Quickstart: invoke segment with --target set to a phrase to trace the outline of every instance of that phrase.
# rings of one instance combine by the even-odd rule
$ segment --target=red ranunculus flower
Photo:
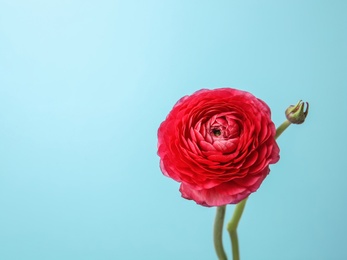
[[[221,88],[213,90],[202,89],[189,96],[183,97],[176,103],[164,122],[162,122],[158,130],[158,154],[160,158],[160,167],[163,174],[181,183],[180,190],[182,196],[204,206],[218,206],[237,203],[256,191],[269,172],[269,164],[276,163],[279,159],[279,148],[274,138],[276,130],[271,118],[270,108],[261,100],[247,92],[230,88]]]

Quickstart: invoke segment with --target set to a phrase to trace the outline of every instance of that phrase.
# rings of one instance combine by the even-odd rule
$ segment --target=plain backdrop
[[[347,195],[346,153],[347,43],[347,2],[343,0],[274,1],[242,0],[209,1],[203,0],[135,1],[0,0],[0,260],[70,260],[147,259],[164,260],[216,259],[211,238],[215,208],[206,208],[181,198],[177,183],[161,174],[157,154],[157,129],[178,99],[202,88],[232,87],[248,91],[265,101],[271,107],[273,120],[277,126],[283,122],[285,109],[301,99],[310,103],[310,113],[304,125],[292,125],[278,140],[281,150],[281,160],[271,167],[271,173],[257,192],[251,195],[239,227],[241,260],[334,260],[347,259],[346,243]],[[225,246],[230,256],[229,239],[225,233]],[[227,211],[227,220],[232,214],[232,204]]]

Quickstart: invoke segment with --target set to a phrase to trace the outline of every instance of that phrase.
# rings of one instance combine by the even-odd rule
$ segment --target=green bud
[[[308,102],[304,102],[303,103],[301,99],[296,105],[292,105],[287,108],[285,112],[286,117],[288,121],[294,124],[302,124],[305,120],[306,116],[307,118],[309,108],[309,104]],[[306,109],[304,109],[305,105],[305,103],[306,103]]]

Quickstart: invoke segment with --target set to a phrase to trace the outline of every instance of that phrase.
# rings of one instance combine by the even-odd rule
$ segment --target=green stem
[[[285,130],[285,129],[292,123],[287,120],[286,120],[276,129],[276,133],[275,138],[276,140]]]
[[[214,225],[214,242],[215,250],[219,260],[227,260],[227,257],[223,247],[222,237],[223,229],[224,219],[226,208],[226,206],[220,206],[218,207],[217,208],[216,215]]]
[[[247,199],[247,198],[237,204],[235,208],[233,216],[231,220],[228,224],[227,227],[228,232],[231,239],[233,260],[240,260],[239,247],[237,231],[238,224],[242,216],[242,214],[244,210]],[[286,120],[276,129],[276,133],[275,138],[276,139],[289,127],[291,123],[287,120]],[[223,217],[224,219],[224,214]]]
[[[239,260],[240,258],[239,252],[239,248],[237,232],[238,223],[239,223],[241,217],[244,210],[247,199],[247,198],[237,204],[235,208],[234,213],[230,222],[228,223],[227,228],[229,235],[231,239],[232,246],[232,250],[233,260]]]

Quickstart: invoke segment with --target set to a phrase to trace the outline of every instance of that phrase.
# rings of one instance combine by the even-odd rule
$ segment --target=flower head
[[[275,127],[271,119],[271,113],[269,107],[261,100],[247,92],[230,88],[222,88],[211,90],[204,89],[182,98],[177,102],[165,120],[158,129],[158,154],[160,158],[160,167],[163,174],[181,183],[180,190],[183,197],[194,201],[205,206],[218,206],[237,203],[256,191],[269,172],[269,164],[276,163],[279,159],[279,148],[274,138],[276,132]]]

